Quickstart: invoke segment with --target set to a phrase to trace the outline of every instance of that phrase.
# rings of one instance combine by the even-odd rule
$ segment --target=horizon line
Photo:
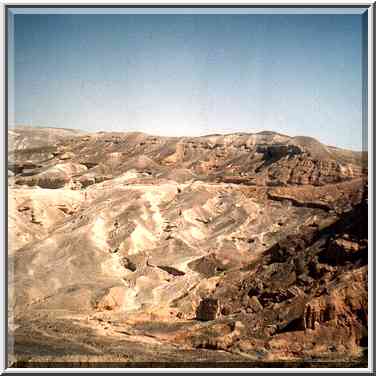
[[[368,153],[367,144],[365,149],[356,149],[346,148],[339,146],[325,144],[315,137],[300,134],[292,136],[287,134],[271,130],[265,129],[255,132],[251,132],[238,131],[226,133],[215,133],[196,135],[186,135],[172,136],[161,134],[154,134],[147,131],[139,130],[126,130],[122,131],[116,130],[101,130],[95,131],[83,129],[79,129],[62,127],[58,127],[46,125],[17,124],[10,125],[8,123],[8,131],[12,128],[23,127],[36,128],[57,129],[70,131],[75,132],[87,133],[91,134],[102,133],[127,133],[125,134],[134,133],[139,133],[144,134],[148,136],[154,137],[173,138],[197,138],[212,137],[231,136],[236,135],[240,136],[253,135],[259,135],[264,133],[270,133],[292,139],[299,137],[304,137],[312,139],[327,147],[355,152],[364,153],[364,152]]]

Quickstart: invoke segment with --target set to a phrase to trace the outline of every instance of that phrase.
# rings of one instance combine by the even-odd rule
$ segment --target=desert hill
[[[14,338],[12,359],[25,365],[40,361],[70,362],[78,366],[86,362],[109,362],[123,365],[138,362],[239,362],[252,366],[276,361],[350,363],[363,364],[367,343],[367,171],[363,154],[327,146],[309,137],[291,137],[273,132],[249,134],[211,135],[200,137],[157,137],[138,132],[110,132],[84,133],[68,130],[19,127],[11,130],[8,169],[9,201],[9,297],[10,329]]]

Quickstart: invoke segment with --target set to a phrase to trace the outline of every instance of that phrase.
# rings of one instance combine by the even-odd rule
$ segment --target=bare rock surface
[[[148,365],[230,364],[251,367],[275,364],[342,366],[366,364],[368,316],[367,173],[364,154],[328,147],[309,137],[290,137],[272,132],[196,137],[159,137],[138,133],[99,132],[90,134],[49,128],[47,142],[43,143],[44,128],[19,127],[9,132],[13,147],[8,160],[9,208],[9,310],[10,350],[14,364],[32,366],[48,363],[82,366],[98,362],[117,366]]]

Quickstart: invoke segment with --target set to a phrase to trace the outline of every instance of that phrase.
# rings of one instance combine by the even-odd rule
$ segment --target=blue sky
[[[19,124],[73,128],[94,131],[106,130],[123,131],[138,130],[153,134],[174,136],[271,130],[292,135],[306,135],[314,137],[327,144],[361,150],[362,145],[362,17],[358,14],[148,14],[15,14],[11,28],[14,32],[10,45],[10,93],[14,101],[10,111],[10,121]]]

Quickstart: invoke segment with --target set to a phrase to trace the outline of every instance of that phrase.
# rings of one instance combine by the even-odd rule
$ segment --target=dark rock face
[[[217,299],[208,298],[204,298],[200,303],[197,309],[196,316],[198,320],[205,321],[209,321],[217,319],[217,318],[219,314],[219,303]]]
[[[347,262],[355,262],[365,256],[367,248],[365,243],[359,243],[355,241],[343,237],[339,237],[331,241],[327,249],[321,255],[323,260],[327,260],[328,263],[334,265],[343,264]]]
[[[163,266],[157,266],[161,269],[174,276],[181,276],[185,275],[185,273],[173,267],[167,266],[161,265]]]
[[[260,144],[262,145],[257,145],[256,150],[256,152],[261,153],[265,155],[264,159],[266,160],[275,159],[277,160],[283,157],[287,156],[291,156],[298,155],[303,153],[303,150],[297,146],[293,145],[277,144],[268,145],[268,144],[264,145]]]
[[[333,364],[364,364],[368,334],[368,188],[364,154],[328,147],[309,137],[290,137],[272,132],[249,134],[213,135],[195,138],[155,137],[136,132],[86,134],[49,130],[51,143],[41,142],[45,131],[19,130],[13,136],[15,146],[10,154],[9,166],[10,282],[11,289],[10,300],[11,334],[15,339],[14,359],[27,364],[31,361],[96,362],[184,361],[213,362],[235,361],[258,366],[280,361],[293,362],[327,361]]]
[[[122,260],[122,266],[131,271],[134,272],[137,270],[137,266],[130,260],[128,258],[124,257]]]
[[[216,257],[215,254],[210,254],[210,255],[200,258],[188,264],[189,268],[207,277],[211,277],[217,274],[222,272],[227,269],[226,266],[221,263],[221,260]]]
[[[355,351],[366,334],[367,330],[367,270],[365,261],[367,252],[365,234],[355,230],[360,226],[366,228],[366,208],[363,201],[351,211],[343,215],[334,224],[313,236],[311,228],[296,237],[283,240],[270,249],[269,261],[250,272],[223,280],[221,289],[215,291],[213,297],[221,300],[226,309],[226,315],[233,315],[242,310],[253,316],[253,322],[259,322],[253,335],[257,333],[270,335],[270,328],[274,327],[279,339],[288,338],[294,333],[295,341],[307,341],[308,330],[311,342],[319,336],[324,336],[320,341],[324,345],[344,346],[350,351]],[[238,298],[226,292],[226,287],[238,285]],[[252,330],[251,322],[244,320],[246,327]],[[344,336],[348,336],[348,343],[344,345]],[[283,351],[287,351],[290,345],[286,343]],[[243,290],[246,295],[241,298]],[[264,343],[272,341],[272,337]]]

